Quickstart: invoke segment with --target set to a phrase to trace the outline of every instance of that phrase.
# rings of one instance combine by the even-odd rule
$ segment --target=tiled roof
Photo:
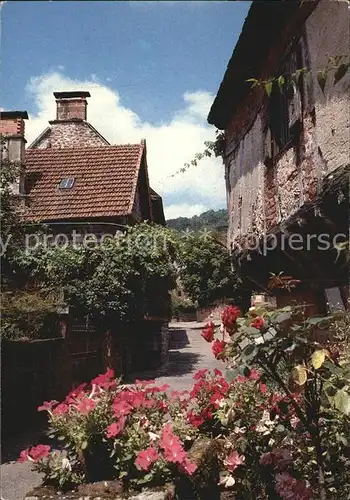
[[[132,210],[143,151],[145,147],[144,140],[139,144],[133,144],[113,146],[50,149],[27,149],[26,154],[26,191],[29,196],[29,211],[28,218],[32,220],[43,221],[119,216],[130,214]],[[75,178],[74,186],[69,189],[60,189],[59,185],[62,178]]]

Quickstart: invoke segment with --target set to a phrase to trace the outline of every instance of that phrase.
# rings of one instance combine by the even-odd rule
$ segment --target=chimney
[[[65,92],[53,92],[56,99],[57,108],[56,109],[56,121],[77,121],[86,120],[87,116],[87,102],[86,98],[90,97],[90,93],[86,91],[69,91]]]
[[[0,111],[0,136],[1,144],[0,155],[1,159],[7,160],[10,162],[16,163],[24,165],[25,155],[25,146],[26,142],[25,137],[25,124],[24,120],[29,118],[26,111]],[[13,184],[12,189],[13,194],[24,194],[24,176],[22,171],[18,182]]]

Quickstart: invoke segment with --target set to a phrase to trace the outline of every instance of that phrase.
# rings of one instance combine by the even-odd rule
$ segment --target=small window
[[[59,185],[59,188],[64,189],[69,189],[73,187],[75,180],[75,178],[62,178]]]

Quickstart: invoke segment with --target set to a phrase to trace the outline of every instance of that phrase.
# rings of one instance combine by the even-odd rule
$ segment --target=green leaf
[[[88,444],[89,443],[85,440],[86,441],[83,441],[81,445],[81,449],[84,450],[87,448]]]
[[[313,325],[317,325],[323,322],[323,321],[327,321],[327,318],[323,317],[311,317],[306,320],[307,323]]]
[[[280,91],[283,91],[285,83],[285,79],[283,75],[282,75],[278,77],[277,81]]]
[[[327,70],[317,71],[317,80],[320,87],[323,93],[324,93],[326,83],[327,79]]]
[[[297,365],[299,366],[296,366],[292,369],[291,374],[292,379],[297,385],[301,386],[305,384],[307,380],[307,373],[305,367],[301,365]]]
[[[335,406],[338,410],[346,415],[350,415],[350,396],[345,390],[341,389],[336,394],[334,398],[334,402]]]
[[[257,86],[259,82],[259,80],[252,78],[246,80],[247,83],[251,83],[252,84],[251,87],[253,88]]]
[[[348,70],[350,66],[350,64],[348,63],[344,63],[340,65],[339,66],[334,75],[334,80],[333,84],[335,85],[336,84],[344,77]]]
[[[311,357],[311,361],[312,365],[315,370],[319,369],[323,364],[325,360],[326,356],[326,352],[323,348],[322,350],[318,350],[313,353]]]
[[[290,319],[291,317],[291,313],[289,312],[283,312],[276,314],[273,319],[274,322],[279,324],[284,322]]]
[[[268,96],[269,98],[272,92],[273,83],[274,82],[270,81],[266,83],[265,84],[265,90]]]

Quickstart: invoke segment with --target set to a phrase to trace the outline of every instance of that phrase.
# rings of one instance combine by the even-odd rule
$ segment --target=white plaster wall
[[[323,166],[324,173],[329,172],[338,167],[349,162],[349,86],[350,80],[349,71],[337,84],[333,86],[333,74],[329,75],[324,94],[322,92],[317,81],[317,71],[325,68],[328,56],[345,55],[349,62],[349,50],[350,36],[348,3],[344,1],[332,0],[321,0],[313,12],[306,21],[306,32],[312,73],[316,115],[316,138],[325,162]]]

